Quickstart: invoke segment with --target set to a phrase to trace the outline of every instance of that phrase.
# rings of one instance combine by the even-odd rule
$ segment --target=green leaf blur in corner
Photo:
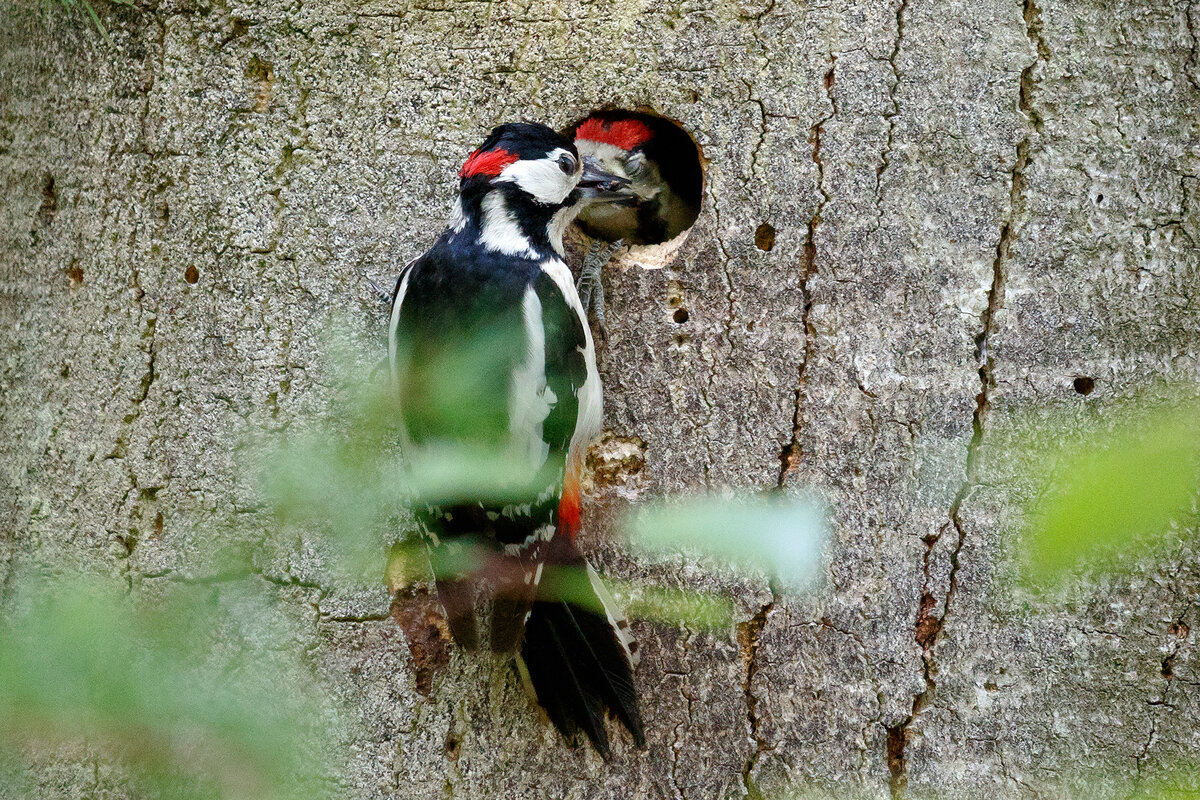
[[[50,756],[60,749],[82,745],[106,760],[116,759],[128,771],[137,794],[175,798],[223,798],[227,800],[285,800],[324,797],[320,783],[329,773],[331,717],[315,682],[285,639],[254,623],[254,613],[272,601],[244,583],[220,587],[241,606],[218,608],[213,585],[171,585],[156,597],[128,597],[90,577],[76,576],[55,582],[20,580],[12,605],[15,609],[0,625],[0,760],[7,762],[0,778],[0,796],[22,796],[20,760]],[[214,655],[213,649],[232,624],[244,645],[236,654]]]
[[[1200,485],[1200,402],[1192,401],[1170,408],[1142,399],[1132,399],[1116,409],[1110,426],[1091,428],[1083,439],[1050,452],[1030,444],[1028,451],[1043,456],[1043,473],[1036,476],[1043,492],[1024,509],[1030,522],[1023,543],[1023,572],[1028,583],[1052,583],[1084,563],[1115,571],[1122,567],[1121,557],[1156,546],[1173,523],[1188,514]]]

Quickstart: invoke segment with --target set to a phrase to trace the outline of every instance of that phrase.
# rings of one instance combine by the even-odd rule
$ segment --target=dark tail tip
[[[535,601],[525,628],[522,656],[538,699],[551,720],[568,741],[575,743],[581,728],[601,756],[608,760],[611,752],[604,720],[606,711],[616,716],[629,731],[638,747],[645,747],[645,735],[633,685],[632,666],[613,626],[603,612],[560,600]]]

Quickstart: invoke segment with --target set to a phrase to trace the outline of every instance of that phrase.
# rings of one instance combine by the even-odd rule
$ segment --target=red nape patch
[[[460,170],[460,178],[467,178],[477,175],[498,176],[506,166],[519,160],[519,156],[500,148],[483,152],[476,150],[468,158]]]
[[[575,134],[576,141],[580,139],[611,144],[628,151],[650,139],[653,133],[644,122],[632,119],[616,120],[603,120],[595,118],[589,118],[577,127]]]

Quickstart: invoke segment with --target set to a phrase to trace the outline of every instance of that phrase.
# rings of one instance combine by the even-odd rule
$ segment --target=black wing
[[[493,554],[490,578],[500,596],[510,587],[531,586],[512,599],[511,608],[498,600],[494,641],[503,650],[516,645],[534,582],[524,580],[539,560],[536,548],[553,530],[565,461],[578,413],[577,393],[587,374],[580,348],[584,333],[561,291],[535,263],[478,249],[456,250],[449,235],[407,269],[398,281],[392,327],[393,371],[398,383],[402,420],[411,443],[418,446],[443,442],[504,451],[512,441],[510,398],[515,374],[529,359],[531,335],[539,335],[544,343],[547,399],[553,401],[540,431],[549,455],[527,490],[503,503],[468,497],[452,506],[418,508],[418,523],[431,540],[440,544],[466,539]],[[456,638],[470,647],[476,642],[473,607],[481,576],[460,573],[447,558],[452,550],[438,546],[430,549],[440,594]],[[526,296],[531,286],[542,308],[541,320],[526,320]]]

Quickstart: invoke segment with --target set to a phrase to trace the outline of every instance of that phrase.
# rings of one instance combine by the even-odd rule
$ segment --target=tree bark
[[[357,321],[363,365],[380,357],[384,315],[363,275],[385,284],[445,224],[461,161],[495,123],[530,117],[559,127],[600,106],[648,107],[683,124],[708,161],[703,211],[677,262],[659,271],[618,264],[606,272],[609,341],[600,347],[608,437],[585,505],[589,547],[605,572],[619,578],[733,594],[741,624],[711,633],[637,621],[644,654],[637,676],[650,745],[644,753],[619,740],[613,762],[564,746],[503,664],[459,654],[417,665],[385,589],[340,586],[327,571],[317,531],[258,566],[279,593],[275,614],[357,720],[329,734],[354,752],[340,792],[354,798],[612,797],[776,798],[792,785],[875,798],[1102,796],[1094,771],[1135,780],[1200,753],[1200,697],[1195,652],[1200,571],[1191,546],[1122,578],[1099,578],[1063,599],[1029,598],[1006,580],[1030,480],[1001,456],[1019,409],[1062,410],[1081,422],[1104,413],[1122,393],[1157,378],[1200,378],[1200,77],[1197,3],[1117,0],[827,2],[728,0],[660,3],[169,0],[135,9],[96,4],[113,40],[32,0],[9,0],[0,10],[1,335],[0,454],[5,484],[0,576],[82,562],[139,592],[201,576],[211,542],[259,536],[275,525],[236,446],[250,430],[282,428],[336,402],[319,348],[322,324],[341,310]],[[777,596],[763,581],[644,563],[606,533],[624,507],[662,493],[725,488],[819,492],[834,511],[825,589],[808,597]],[[43,797],[125,796],[121,772],[65,760],[36,776]]]

